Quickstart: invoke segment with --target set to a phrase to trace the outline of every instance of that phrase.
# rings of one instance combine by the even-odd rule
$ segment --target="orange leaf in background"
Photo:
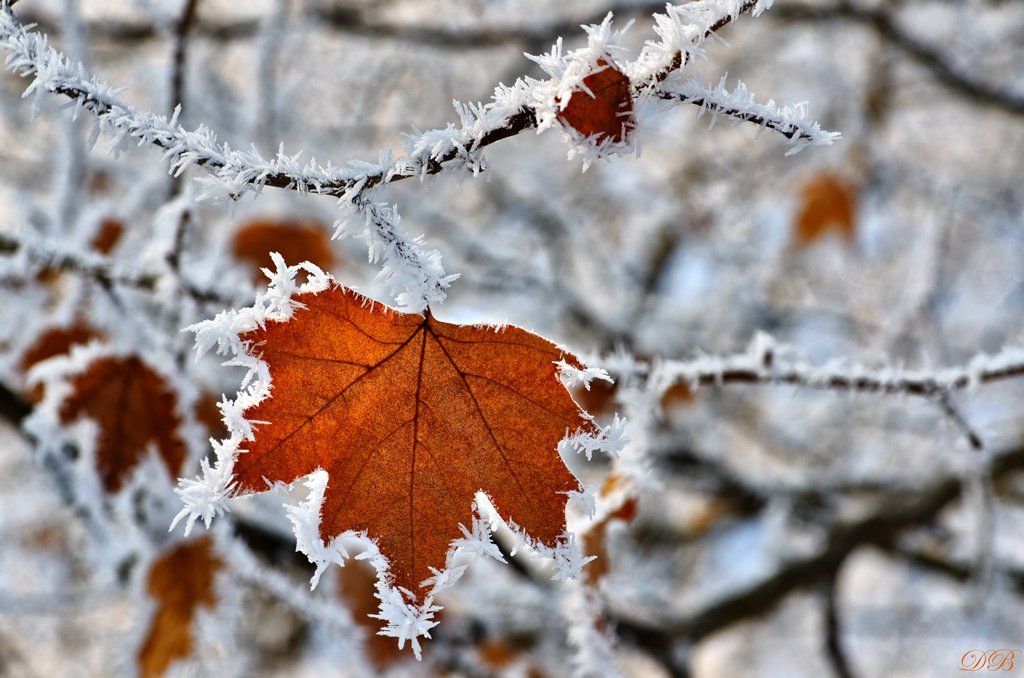
[[[193,649],[192,623],[200,607],[210,608],[216,603],[214,576],[224,565],[213,551],[212,539],[203,537],[176,547],[160,556],[151,567],[147,583],[147,593],[157,604],[150,629],[138,655],[140,674],[144,677],[163,675],[174,661],[188,657]]]
[[[491,639],[483,642],[479,645],[478,650],[481,661],[488,666],[495,669],[501,669],[506,667],[516,659],[518,652],[508,643],[499,639]]]
[[[837,176],[825,173],[805,183],[801,189],[801,206],[794,225],[794,234],[796,245],[803,247],[809,245],[830,232],[834,232],[843,237],[848,244],[852,244],[856,235],[856,209],[857,197],[855,187]]]
[[[74,345],[85,344],[94,339],[100,339],[104,337],[101,333],[84,323],[77,322],[69,326],[50,328],[37,337],[33,345],[24,352],[19,363],[19,367],[22,373],[26,373],[34,366],[43,361],[56,356],[67,354]],[[37,385],[26,395],[34,402],[39,402],[43,396],[43,385]]]
[[[593,379],[587,388],[580,386],[573,390],[573,396],[587,412],[596,417],[613,412],[615,403],[614,399],[618,384],[600,379]]]
[[[686,383],[680,382],[674,384],[665,391],[661,398],[661,407],[665,410],[680,406],[687,406],[693,404],[696,398],[696,392]]]
[[[178,434],[180,422],[176,409],[176,397],[167,387],[163,379],[136,357],[108,357],[93,362],[86,371],[72,378],[72,392],[60,407],[60,419],[67,424],[84,417],[94,420],[99,428],[96,453],[97,471],[106,491],[117,492],[147,452],[147,446],[152,443],[156,448],[172,479],[178,476],[185,458],[185,448]]]
[[[102,334],[85,323],[77,322],[67,327],[53,327],[40,334],[32,345],[23,354],[19,363],[20,370],[25,374],[35,365],[50,358],[68,353],[73,345],[85,344],[94,339],[103,338]]]
[[[265,421],[234,465],[238,492],[265,491],[268,480],[289,483],[322,467],[331,477],[322,510],[321,535],[325,541],[346,530],[366,530],[389,560],[395,583],[412,590],[431,574],[429,567],[443,568],[450,541],[460,536],[459,523],[470,524],[474,493],[487,491],[497,509],[543,543],[553,545],[565,527],[566,492],[580,487],[556,451],[567,431],[597,432],[559,381],[555,360],[580,364],[549,341],[520,329],[453,325],[427,316],[399,313],[338,286],[317,294],[300,294],[294,300],[303,304],[289,321],[273,323],[244,335],[268,362],[274,395],[244,413],[250,421]]]
[[[635,498],[627,498],[620,507],[592,526],[583,536],[583,548],[585,553],[590,556],[597,556],[596,560],[591,563],[585,571],[585,579],[592,586],[596,585],[598,581],[606,575],[610,569],[610,564],[606,550],[606,533],[608,525],[613,521],[631,522],[637,514],[637,504]],[[611,475],[610,479],[616,477]]]
[[[560,120],[573,128],[586,138],[596,134],[599,142],[609,139],[615,142],[624,141],[633,125],[633,105],[630,80],[627,76],[603,59],[596,64],[601,69],[584,78],[583,85],[591,92],[581,91],[573,93],[568,103],[559,115]]]
[[[235,235],[233,243],[233,253],[237,259],[252,265],[255,279],[259,281],[264,279],[260,271],[261,267],[275,268],[269,256],[270,252],[280,252],[286,261],[308,261],[325,270],[331,270],[335,264],[335,258],[325,226],[316,222],[281,220],[256,220],[243,225]]]
[[[123,235],[124,229],[123,225],[118,221],[114,219],[106,219],[99,226],[90,244],[92,249],[102,254],[109,254],[118,243]]]

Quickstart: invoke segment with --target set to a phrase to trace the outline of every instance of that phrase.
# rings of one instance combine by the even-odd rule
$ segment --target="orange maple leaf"
[[[580,368],[579,362],[549,341],[521,329],[454,325],[427,315],[404,314],[376,303],[337,285],[321,292],[297,294],[292,301],[302,304],[286,322],[270,322],[239,337],[266,362],[272,381],[273,396],[244,411],[248,421],[261,423],[246,451],[234,464],[235,493],[265,491],[268,481],[289,483],[322,467],[331,477],[321,512],[320,534],[325,543],[343,531],[364,531],[378,542],[396,584],[412,591],[431,574],[430,567],[443,569],[450,542],[460,536],[459,523],[470,524],[474,494],[484,490],[498,511],[544,545],[555,545],[564,531],[567,496],[580,485],[564,464],[556,448],[569,432],[598,433],[597,427],[576,404],[558,378],[558,359]]]
[[[84,417],[94,420],[99,428],[96,449],[97,471],[106,491],[113,493],[119,491],[132,471],[143,458],[150,443],[154,444],[172,479],[180,474],[186,457],[184,444],[179,436],[180,419],[177,410],[177,398],[161,377],[137,357],[108,357],[93,361],[85,371],[71,378],[71,392],[60,406],[59,417],[65,425]]]
[[[214,577],[224,564],[215,554],[211,537],[203,537],[174,547],[155,560],[150,569],[147,581],[147,593],[157,604],[149,631],[138,653],[140,676],[162,676],[174,661],[187,657],[191,654],[194,642],[192,628],[195,615],[200,607],[211,608],[216,602]]]
[[[582,90],[572,94],[568,102],[559,115],[560,120],[574,129],[586,138],[596,134],[598,143],[607,140],[615,142],[623,142],[634,125],[633,118],[633,104],[630,79],[606,60],[600,59],[597,63],[599,70],[585,77],[582,84],[589,92]]]

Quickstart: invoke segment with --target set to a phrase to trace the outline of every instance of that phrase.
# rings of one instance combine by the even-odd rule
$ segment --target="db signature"
[[[1022,651],[1018,648],[1012,649],[1008,648],[992,649],[993,650],[973,649],[969,650],[962,655],[960,671],[1001,671],[1008,672],[1015,668],[1015,661]]]

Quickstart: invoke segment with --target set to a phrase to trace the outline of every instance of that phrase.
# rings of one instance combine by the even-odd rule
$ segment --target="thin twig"
[[[854,674],[842,644],[842,638],[836,590],[838,571],[827,578],[824,586],[823,597],[823,609],[825,625],[825,643],[826,655],[837,678],[853,678]]]

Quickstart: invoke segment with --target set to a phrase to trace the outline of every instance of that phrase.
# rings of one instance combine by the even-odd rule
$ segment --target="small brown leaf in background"
[[[596,560],[589,563],[584,571],[585,578],[588,584],[595,586],[611,569],[606,547],[606,532],[609,525],[612,521],[630,522],[637,516],[637,501],[631,497],[625,500],[620,507],[592,526],[583,536],[583,549],[585,554],[589,556],[597,556]],[[610,475],[609,480],[615,477]]]
[[[22,373],[26,374],[33,366],[50,358],[69,353],[73,346],[87,343],[93,339],[103,339],[103,334],[83,322],[77,322],[66,327],[53,327],[42,333],[29,348],[25,350],[19,362],[19,367]],[[27,394],[28,398],[33,402],[40,402],[43,397],[43,386],[39,384],[32,388]]]
[[[196,401],[194,407],[194,414],[197,421],[203,426],[207,433],[207,437],[219,440],[227,438],[229,433],[223,421],[222,415],[218,405],[219,400],[209,393],[203,392]]]
[[[489,639],[484,641],[479,645],[478,649],[481,661],[488,666],[492,668],[499,669],[506,667],[515,660],[517,653],[515,649],[509,643],[499,639]]]
[[[606,60],[602,59],[597,62],[600,70],[584,78],[583,83],[590,93],[581,90],[572,94],[568,103],[559,115],[559,119],[587,138],[597,134],[597,141],[602,142],[609,139],[615,142],[624,141],[634,125],[632,116],[633,106],[630,79]]]
[[[233,251],[235,258],[252,266],[254,278],[257,282],[264,281],[261,267],[274,268],[269,252],[278,252],[289,262],[309,261],[327,272],[335,266],[336,260],[326,229],[322,224],[311,221],[273,220],[254,220],[242,226],[234,236]]]
[[[187,657],[192,653],[194,642],[192,624],[200,607],[211,608],[216,604],[214,577],[224,565],[214,552],[212,539],[207,536],[177,546],[160,556],[152,565],[147,579],[147,593],[157,604],[149,632],[138,654],[140,675],[147,678],[163,675],[173,662]]]
[[[696,393],[687,383],[681,382],[677,382],[670,387],[662,394],[661,401],[661,409],[668,410],[677,407],[685,407],[693,404],[696,399]]]
[[[99,428],[96,453],[97,471],[106,490],[112,493],[118,491],[145,454],[149,444],[154,444],[172,479],[180,475],[185,457],[185,449],[178,432],[180,421],[176,409],[176,398],[163,379],[137,357],[108,357],[96,361],[84,372],[72,378],[72,392],[60,407],[60,418],[65,425],[84,417],[94,420]]]
[[[114,219],[108,218],[100,224],[90,244],[92,249],[104,255],[109,254],[119,242],[124,232],[124,228],[121,222]]]
[[[800,247],[806,247],[831,232],[843,237],[848,244],[852,244],[856,237],[856,224],[857,192],[852,184],[834,174],[824,173],[803,184],[800,193],[801,206],[793,226],[795,244]]]
[[[589,389],[579,385],[573,391],[573,397],[589,414],[596,417],[607,414],[611,414],[614,410],[615,403],[614,399],[616,392],[617,384],[601,379],[595,379],[590,382]]]

